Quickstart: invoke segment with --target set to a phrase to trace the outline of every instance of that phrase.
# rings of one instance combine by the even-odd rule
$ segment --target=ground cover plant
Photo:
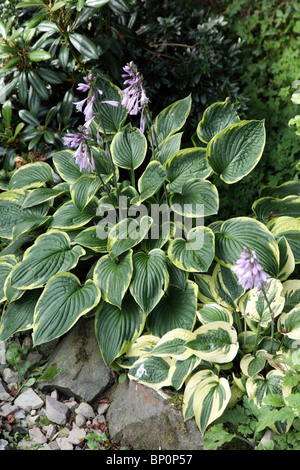
[[[265,122],[261,119],[245,119],[229,98],[207,106],[187,146],[183,134],[192,109],[191,93],[175,101],[157,113],[153,114],[142,74],[133,61],[123,65],[121,73],[123,82],[121,88],[88,60],[84,66],[82,44],[89,45],[89,39],[82,37],[75,48],[81,55],[79,69],[72,68],[73,92],[67,103],[66,121],[61,121],[64,105],[46,111],[46,129],[36,122],[32,110],[18,113],[25,117],[27,140],[31,150],[41,143],[53,144],[47,161],[32,161],[14,169],[5,166],[0,183],[0,236],[3,245],[0,258],[0,301],[2,305],[0,340],[5,341],[18,332],[32,334],[34,347],[62,336],[83,316],[95,317],[95,333],[103,360],[109,366],[116,365],[127,372],[129,378],[156,389],[172,388],[182,393],[184,419],[195,418],[201,432],[205,434],[210,425],[224,416],[237,427],[231,434],[223,428],[217,440],[211,427],[209,446],[217,446],[238,436],[247,437],[235,405],[243,402],[256,426],[251,446],[268,426],[280,435],[293,435],[297,442],[299,402],[300,285],[298,267],[300,260],[299,181],[283,181],[279,185],[262,188],[248,215],[219,219],[218,214],[222,204],[217,187],[224,184],[231,188],[252,172],[261,160],[266,142]],[[41,61],[50,60],[47,49],[26,49],[30,61],[38,64],[36,72],[15,70],[13,79],[5,85],[5,94],[15,89],[22,95],[21,75],[25,73],[35,97],[44,90],[36,79],[42,70]],[[14,101],[5,99],[1,110],[5,126],[4,139],[16,141],[18,133],[9,134]],[[47,133],[55,118],[62,124],[51,142]],[[63,1],[50,5],[53,15],[66,7],[76,3]],[[28,6],[45,5],[41,0],[19,4]],[[43,27],[55,37],[53,25],[44,23]],[[13,33],[26,46],[23,32]],[[56,48],[64,49],[60,36]],[[38,47],[42,46],[49,36],[45,34]],[[76,14],[83,11],[78,2]],[[102,2],[89,2],[98,8]],[[9,30],[2,25],[2,36]],[[43,85],[49,94],[52,88]]]

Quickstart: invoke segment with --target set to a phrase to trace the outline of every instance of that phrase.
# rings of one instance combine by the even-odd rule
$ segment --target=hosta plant
[[[33,342],[36,346],[64,335],[83,316],[94,316],[96,336],[103,359],[108,366],[117,360],[129,369],[129,377],[157,388],[173,385],[178,390],[185,384],[184,414],[187,419],[195,414],[201,431],[227,407],[231,396],[231,387],[225,372],[232,367],[241,351],[245,357],[243,367],[247,372],[252,395],[256,398],[258,388],[280,387],[280,374],[276,369],[260,382],[260,364],[268,359],[269,335],[275,349],[278,345],[277,337],[270,325],[279,321],[279,329],[288,331],[287,335],[298,334],[290,309],[283,312],[285,300],[281,283],[290,267],[286,257],[291,255],[292,247],[256,217],[241,217],[210,223],[210,217],[218,214],[219,202],[217,183],[219,179],[231,186],[253,170],[261,157],[265,142],[264,121],[241,120],[234,106],[227,100],[209,106],[198,125],[190,147],[181,148],[183,129],[191,109],[191,96],[177,101],[152,117],[142,77],[131,62],[124,68],[124,89],[120,89],[96,71],[88,72],[77,87],[83,98],[75,104],[82,123],[64,136],[65,149],[56,152],[48,162],[29,163],[14,171],[0,188],[0,238],[7,241],[0,258],[0,299],[3,309],[0,325],[0,340],[6,340],[18,331],[32,331]],[[256,253],[257,260],[269,279],[263,293],[246,289],[237,282],[237,275],[230,269],[239,258],[244,246]],[[233,377],[239,389],[247,386],[235,371]],[[263,330],[264,344],[257,341],[259,329]]]
[[[225,409],[231,409],[245,395],[258,409],[263,408],[266,398],[277,396],[280,402],[279,408],[285,405],[285,413],[280,413],[277,409],[271,412],[266,425],[279,434],[288,432],[298,415],[298,408],[291,405],[293,398],[299,397],[299,375],[300,359],[299,355],[300,333],[300,282],[294,272],[299,262],[299,208],[296,203],[300,190],[299,182],[290,181],[277,187],[267,187],[262,190],[259,198],[253,205],[253,217],[238,218],[211,224],[216,240],[215,257],[208,273],[193,273],[198,289],[198,300],[196,322],[192,331],[185,328],[177,328],[160,335],[149,334],[138,338],[126,354],[121,365],[127,369],[129,377],[155,389],[170,387],[183,391],[183,412],[185,420],[195,416],[196,422],[203,433],[212,422],[221,417]],[[245,255],[235,265],[234,261],[242,243],[251,245],[253,249],[247,257],[253,261],[252,267],[245,262]],[[256,253],[269,274],[262,276]]]

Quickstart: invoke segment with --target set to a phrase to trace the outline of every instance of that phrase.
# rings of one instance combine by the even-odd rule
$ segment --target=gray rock
[[[51,389],[56,389],[68,396],[74,396],[84,400],[90,403],[103,393],[109,387],[113,381],[113,377],[110,370],[99,356],[99,347],[95,335],[93,318],[82,318],[76,324],[63,338],[58,344],[49,358],[49,367],[56,362],[58,371],[54,378],[46,382],[41,382],[38,386],[43,390]]]
[[[26,411],[36,410],[40,408],[44,405],[44,402],[40,397],[32,388],[28,388],[15,399],[15,405],[16,405],[20,408]]]
[[[4,341],[0,341],[0,365],[2,365],[6,364],[6,348],[5,343]]]
[[[118,385],[111,395],[111,403],[106,416],[108,423],[110,437],[119,439],[124,443],[128,442],[137,449],[152,450],[158,449],[165,450],[203,450],[203,439],[194,419],[184,422],[183,418],[182,411],[177,409],[154,390],[132,381],[127,380],[123,383]]]
[[[81,414],[77,414],[75,418],[75,422],[78,427],[82,427],[86,425],[86,423],[87,419],[82,415]]]
[[[59,438],[59,436],[56,440],[56,441],[58,445],[60,450],[73,450],[73,445],[69,442],[67,438]]]
[[[82,429],[75,424],[73,422],[73,427],[69,434],[69,435],[67,438],[68,442],[69,442],[74,445],[78,445],[82,443],[84,441],[86,434],[85,430],[83,429]]]
[[[68,407],[63,403],[60,402],[56,400],[50,396],[46,396],[46,415],[49,420],[54,423],[59,425],[63,425],[66,424],[70,411]]]
[[[16,405],[4,404],[1,408],[0,412],[0,416],[7,417],[11,414],[18,410],[18,407]]]
[[[31,440],[32,440],[31,445],[36,444],[43,444],[47,442],[47,438],[41,431],[38,427],[34,427],[31,429],[29,429],[29,433]]]
[[[48,440],[52,440],[55,435],[57,431],[56,426],[52,424],[48,425],[50,426],[47,426],[46,432],[46,436]]]
[[[86,418],[94,418],[95,416],[94,410],[93,410],[92,406],[87,403],[82,402],[76,409],[75,412],[76,414],[80,414],[84,416]]]
[[[6,390],[3,385],[0,379],[0,402],[5,401],[10,401],[11,397],[9,393],[6,392]]]
[[[9,368],[5,368],[3,371],[3,380],[8,384],[15,384],[18,380],[18,373]]]
[[[7,450],[8,448],[9,443],[8,441],[4,439],[0,439],[0,451],[3,450]]]

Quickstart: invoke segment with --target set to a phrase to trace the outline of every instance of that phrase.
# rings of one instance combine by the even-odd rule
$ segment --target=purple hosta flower
[[[123,68],[125,73],[121,76],[125,78],[124,85],[130,85],[120,92],[123,96],[122,105],[126,107],[129,114],[132,115],[136,115],[140,112],[141,113],[140,126],[140,131],[144,133],[146,119],[145,108],[149,101],[149,99],[147,98],[145,90],[143,86],[143,79],[142,75],[138,71],[136,66],[132,61]]]
[[[76,110],[84,113],[85,117],[85,122],[84,127],[88,128],[95,116],[94,113],[93,105],[96,99],[97,94],[103,95],[103,91],[95,86],[96,82],[96,77],[89,73],[86,77],[82,77],[85,83],[79,83],[77,89],[84,92],[89,92],[89,96],[81,101],[73,103],[76,105]],[[113,106],[117,106],[120,104],[116,101],[100,101],[100,103],[105,103],[109,104]],[[83,109],[84,105],[85,107],[84,111]]]
[[[259,263],[257,259],[256,254],[254,250],[250,250],[245,246],[239,258],[235,265],[231,268],[234,273],[238,276],[238,283],[246,289],[252,289],[256,287],[259,291],[266,286],[267,279],[270,277],[263,269]]]
[[[73,155],[75,162],[79,165],[81,173],[85,167],[87,168],[89,173],[91,173],[91,169],[95,170],[95,164],[92,152],[89,146],[89,141],[95,140],[91,138],[88,133],[88,129],[82,126],[79,126],[78,129],[79,132],[77,134],[71,133],[67,134],[63,139],[64,144],[72,148],[78,148]]]

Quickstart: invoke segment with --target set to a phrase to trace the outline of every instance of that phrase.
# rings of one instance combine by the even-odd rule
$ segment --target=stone
[[[97,410],[97,414],[100,415],[104,414],[107,410],[109,406],[109,403],[100,403],[98,406]]]
[[[5,343],[4,341],[0,341],[0,365],[5,365],[6,363],[6,348]]]
[[[31,445],[32,444],[43,444],[47,442],[47,438],[38,427],[34,427],[31,429],[29,429],[29,435],[32,441]]]
[[[0,382],[0,402],[5,401],[10,401],[11,397],[9,393],[7,393],[7,392],[3,385],[1,381]]]
[[[75,418],[75,422],[78,427],[82,427],[86,425],[86,421],[87,421],[85,417],[79,413],[80,414],[77,414]]]
[[[60,425],[65,425],[67,421],[70,411],[68,407],[63,403],[56,400],[50,396],[46,396],[46,415],[49,420],[54,423]]]
[[[8,448],[9,443],[8,441],[4,439],[0,439],[0,451],[3,450],[7,450]]]
[[[48,425],[50,426],[47,426],[46,432],[46,436],[48,440],[52,440],[55,435],[57,431],[56,426],[52,424]]]
[[[36,410],[40,408],[44,405],[44,402],[40,397],[32,388],[28,388],[15,399],[15,405],[24,410],[30,412],[28,411]]]
[[[3,371],[3,374],[2,374],[4,382],[5,382],[8,384],[13,384],[17,383],[18,379],[18,373],[9,368],[5,368]]]
[[[178,409],[154,390],[132,381],[127,380],[118,384],[115,389],[110,392],[110,405],[106,416],[110,435],[112,439],[119,439],[123,443],[129,442],[135,449],[152,450],[160,449],[163,450],[203,450],[203,439],[194,419],[191,419],[184,422],[182,411]]]
[[[82,443],[84,441],[86,434],[85,430],[83,429],[82,429],[75,424],[73,422],[73,427],[68,436],[67,439],[70,443],[74,445],[78,445]]]
[[[5,404],[1,407],[0,414],[0,416],[7,417],[11,414],[18,410],[18,406],[15,405]]]
[[[59,436],[56,440],[57,443],[61,451],[62,450],[73,450],[73,445],[69,442],[67,438],[59,438]]]
[[[76,409],[75,412],[76,414],[80,414],[84,416],[86,418],[94,418],[95,416],[94,410],[93,410],[92,406],[87,403],[82,402]]]
[[[81,318],[67,334],[59,342],[49,358],[48,365],[56,363],[58,372],[51,380],[43,382],[37,385],[43,390],[56,389],[61,392],[66,396],[73,396],[84,400],[89,403],[93,402],[100,395],[113,383],[113,377],[110,368],[106,366],[99,354],[99,346],[96,339],[94,328],[94,318]]]

